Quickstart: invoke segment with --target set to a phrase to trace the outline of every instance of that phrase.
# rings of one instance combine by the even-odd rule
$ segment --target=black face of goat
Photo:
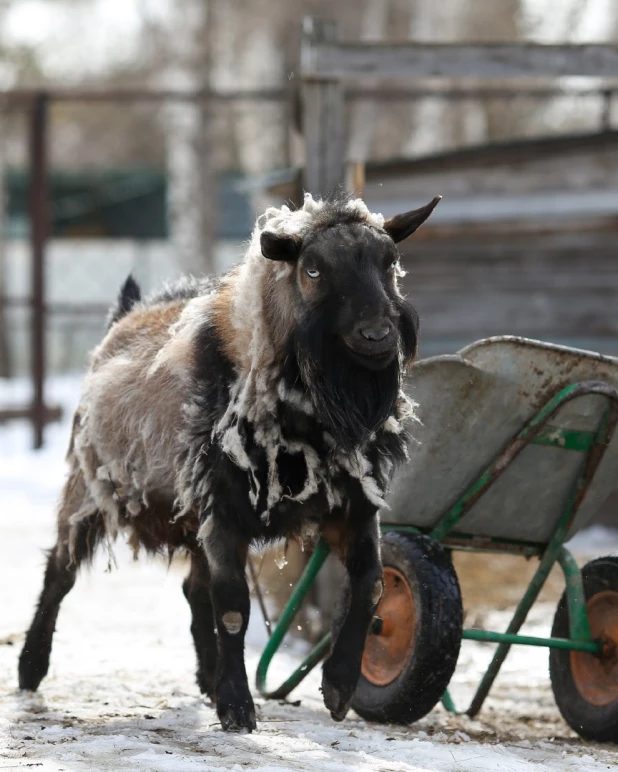
[[[312,232],[303,239],[266,232],[261,237],[262,253],[266,258],[289,262],[295,269],[294,315],[296,320],[291,342],[304,385],[308,390],[322,420],[340,445],[347,448],[358,446],[386,420],[398,395],[401,370],[416,354],[418,331],[418,314],[400,294],[397,284],[399,258],[396,243],[411,235],[428,217],[438,202],[438,197],[425,207],[387,220],[383,230],[358,220],[346,222],[345,217]]]
[[[413,309],[402,301],[396,288],[397,248],[390,237],[364,224],[336,225],[317,233],[302,250],[299,259],[297,278],[299,304],[303,309],[301,324],[316,328],[319,316],[323,339],[339,351],[339,356],[347,356],[355,363],[371,370],[383,370],[397,357],[400,346],[406,358],[414,354],[416,347],[417,316]]]

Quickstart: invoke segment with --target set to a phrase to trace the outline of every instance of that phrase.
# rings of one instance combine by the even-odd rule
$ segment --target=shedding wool
[[[302,384],[288,384],[282,374],[281,351],[264,308],[292,273],[290,264],[268,261],[262,255],[260,239],[264,231],[303,239],[328,211],[329,203],[306,195],[302,209],[270,208],[258,219],[242,263],[219,281],[187,280],[137,304],[129,315],[116,319],[103,343],[94,351],[74,431],[72,463],[78,465],[87,482],[88,498],[72,516],[71,543],[75,541],[78,523],[98,510],[103,516],[109,536],[115,537],[120,526],[130,527],[133,519],[147,514],[149,493],[155,489],[173,492],[176,520],[198,512],[203,523],[215,503],[211,475],[205,463],[210,446],[216,445],[248,476],[250,503],[263,523],[269,524],[271,512],[284,500],[302,503],[323,489],[329,509],[342,505],[338,483],[343,472],[359,481],[366,497],[377,507],[382,507],[393,463],[390,454],[380,453],[370,461],[372,441],[351,451],[329,447],[328,433],[322,430],[323,446],[316,448],[307,438],[286,436],[279,419],[281,405],[310,417],[315,415],[315,407]],[[225,385],[228,395],[226,410],[215,416],[190,368],[200,334],[220,335],[232,366]],[[385,419],[381,432],[401,436],[400,451],[406,454],[404,422],[414,418],[414,405],[401,391],[392,414]],[[279,470],[281,453],[303,458],[305,480],[294,493],[287,490]],[[382,229],[385,218],[369,211],[361,199],[345,202],[345,214],[371,228]],[[284,316],[288,309],[279,306],[277,313]]]
[[[68,454],[69,474],[59,502],[57,542],[48,555],[43,589],[19,659],[19,688],[36,690],[48,671],[55,621],[63,598],[74,585],[79,567],[91,559],[98,545],[109,544],[123,530],[134,553],[186,550],[192,566],[182,588],[191,609],[199,689],[213,699],[223,730],[252,731],[257,723],[243,658],[244,643],[251,607],[246,572],[248,550],[255,543],[325,540],[346,567],[350,603],[323,668],[322,683],[325,704],[337,721],[345,717],[358,681],[365,638],[384,587],[380,550],[379,516],[394,469],[408,458],[408,423],[415,418],[415,405],[402,391],[403,374],[417,353],[418,315],[399,290],[400,264],[396,244],[411,235],[429,216],[439,200],[387,220],[369,211],[363,201],[340,196],[318,201],[307,195],[301,209],[270,208],[257,222],[243,260],[229,273],[217,279],[185,279],[143,299],[136,281],[128,277],[108,318],[108,332],[93,353],[74,421]]]

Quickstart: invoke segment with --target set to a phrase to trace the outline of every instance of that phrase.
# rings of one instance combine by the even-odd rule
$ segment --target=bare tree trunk
[[[216,4],[216,35],[213,40],[213,85],[221,89],[261,89],[284,86],[286,51],[281,43],[290,20],[287,9],[281,7],[274,11],[267,2],[243,3],[229,3],[224,1]],[[248,175],[257,177],[282,166],[287,162],[288,143],[285,108],[281,103],[252,101],[233,105],[231,109],[236,152],[240,167]],[[253,212],[258,215],[273,202],[264,191],[257,189],[251,195]]]
[[[168,190],[168,209],[172,243],[176,257],[183,271],[198,275],[202,273],[210,274],[215,271],[216,178],[212,168],[209,111],[207,104],[176,104],[166,107]]]
[[[195,274],[216,272],[215,253],[217,210],[217,195],[210,105],[205,101],[200,103],[173,103],[166,106],[164,116],[167,131],[168,205],[171,238],[177,259],[183,271]],[[203,0],[181,0],[169,37],[170,61],[164,79],[166,87],[190,90],[206,88],[210,85],[209,46],[203,34],[209,23],[206,12],[209,4]]]

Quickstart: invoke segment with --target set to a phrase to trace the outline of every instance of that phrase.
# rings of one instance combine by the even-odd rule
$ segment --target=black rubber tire
[[[572,673],[570,651],[551,648],[549,658],[550,679],[556,703],[564,719],[571,728],[585,739],[594,741],[618,743],[618,698],[606,705],[596,705],[585,699],[576,686]],[[596,594],[609,590],[618,592],[618,558],[611,556],[599,558],[585,565],[582,570],[585,596],[588,602]],[[569,622],[566,591],[560,599],[554,619],[552,630],[552,637],[569,638]]]
[[[462,638],[462,603],[459,583],[449,555],[437,542],[422,534],[388,532],[382,538],[382,560],[384,567],[390,566],[403,574],[412,593],[416,617],[414,647],[401,672],[394,681],[384,686],[376,686],[361,674],[351,707],[362,717],[371,721],[409,724],[425,716],[440,700],[450,681],[456,666]]]

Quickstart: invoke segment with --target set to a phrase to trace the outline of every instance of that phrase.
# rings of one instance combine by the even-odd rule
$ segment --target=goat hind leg
[[[214,700],[215,696],[215,676],[218,656],[214,614],[209,588],[210,576],[205,556],[202,551],[191,554],[191,569],[183,585],[183,591],[190,606],[192,615],[191,632],[193,637],[197,659],[197,682],[201,692]]]
[[[83,482],[70,479],[64,489],[58,524],[58,540],[48,557],[43,588],[33,620],[27,634],[19,659],[18,671],[20,688],[35,691],[48,671],[54,631],[61,602],[74,585],[80,563],[91,558],[94,551],[104,532],[102,519],[98,511],[84,518],[78,525],[73,559],[70,554],[68,517],[71,511],[70,506],[75,497],[75,486],[82,487]]]
[[[210,589],[217,627],[218,657],[215,690],[215,697],[218,716],[225,731],[251,731],[256,728],[254,704],[249,689],[244,660],[244,639],[249,620],[250,606],[249,590],[245,574],[245,569],[248,546],[247,540],[227,524],[216,520],[214,513],[202,528],[203,534],[202,541],[211,577]]]

